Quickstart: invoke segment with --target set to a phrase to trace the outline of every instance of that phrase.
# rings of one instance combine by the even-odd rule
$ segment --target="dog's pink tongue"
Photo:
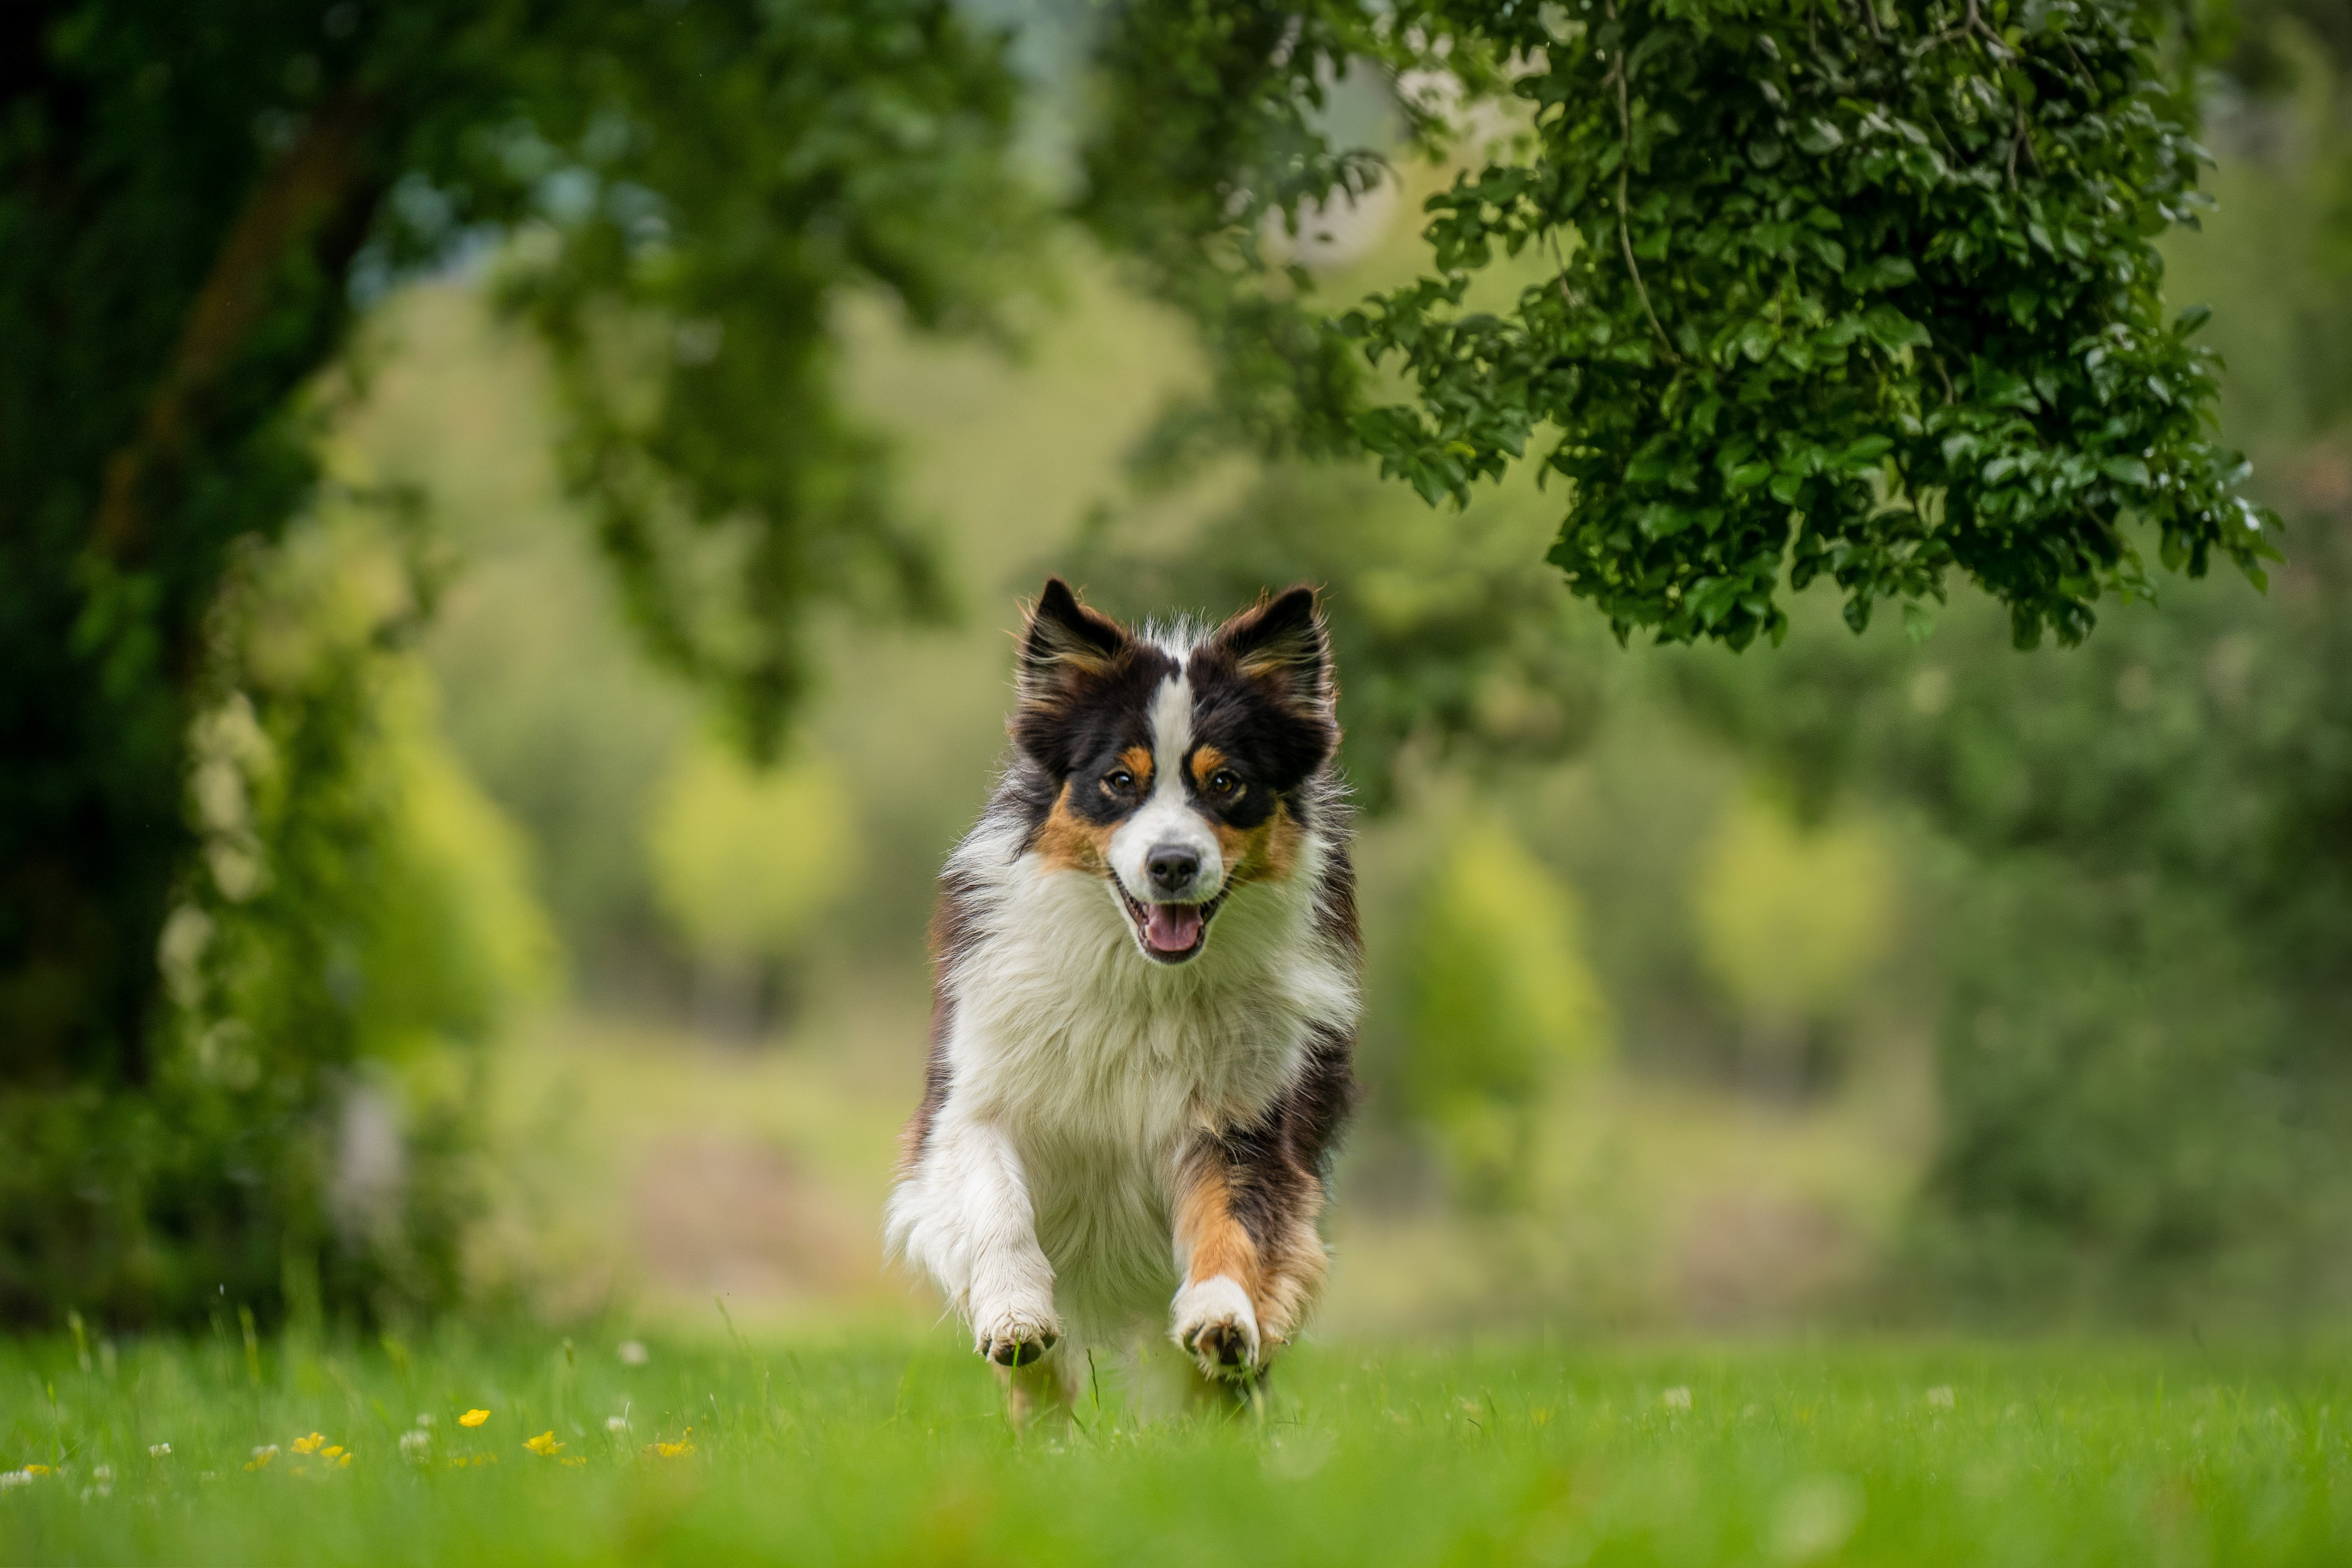
[[[1145,935],[1148,942],[1156,952],[1179,952],[1190,949],[1198,939],[1202,922],[1202,910],[1197,905],[1156,903],[1149,906]]]

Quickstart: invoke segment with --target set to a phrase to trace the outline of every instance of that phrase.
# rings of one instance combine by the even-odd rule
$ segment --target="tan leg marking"
[[[1313,1221],[1321,1205],[1320,1184],[1306,1175],[1298,1211],[1284,1215],[1274,1235],[1262,1246],[1234,1213],[1231,1174],[1221,1155],[1212,1145],[1189,1161],[1175,1217],[1176,1238],[1186,1258],[1185,1280],[1176,1300],[1174,1335],[1208,1376],[1228,1378],[1252,1376],[1295,1333],[1323,1282],[1328,1258]]]
[[[1221,1275],[1234,1279],[1255,1300],[1259,1293],[1260,1266],[1256,1245],[1231,1211],[1229,1182],[1221,1163],[1203,1159],[1179,1200],[1175,1234],[1188,1255],[1186,1283],[1200,1283]]]

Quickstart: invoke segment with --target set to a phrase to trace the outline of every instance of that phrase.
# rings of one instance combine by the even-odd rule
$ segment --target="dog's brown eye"
[[[1230,795],[1239,788],[1240,782],[1236,774],[1229,769],[1220,769],[1212,774],[1209,782],[1211,790],[1217,795]]]
[[[1109,789],[1122,793],[1131,790],[1135,784],[1134,773],[1126,769],[1122,768],[1114,770],[1104,777],[1104,784]]]

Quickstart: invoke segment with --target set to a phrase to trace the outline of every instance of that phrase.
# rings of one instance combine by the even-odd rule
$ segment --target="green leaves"
[[[1160,449],[1213,432],[1250,436],[1265,453],[1367,451],[1429,502],[1459,502],[1519,458],[1538,429],[1558,434],[1538,462],[1570,483],[1553,560],[1618,630],[1743,644],[1785,625],[1777,592],[1832,575],[1861,626],[1878,599],[1938,598],[1955,567],[2011,607],[2020,640],[2085,636],[2103,595],[2144,592],[2125,531],[2153,526],[2161,557],[2200,574],[2217,550],[2251,571],[2267,546],[2233,494],[2238,460],[2207,439],[2213,366],[2162,318],[2150,235],[2191,215],[2197,162],[2187,101],[2160,72],[2154,16],[2128,0],[2038,8],[2000,37],[1963,0],[1927,0],[1873,26],[1822,0],[1633,0],[1517,11],[1439,0],[1381,6],[1319,0],[1237,16],[1205,0],[1145,0],[1126,11],[1107,53],[1125,88],[1088,156],[1087,219],[1107,240],[1146,258],[1146,280],[1207,328],[1218,387]],[[1432,273],[1332,318],[1263,282],[1256,235],[1268,212],[1363,177],[1298,108],[1316,84],[1370,58],[1396,74],[1414,142],[1437,146],[1465,100],[1511,95],[1525,108],[1528,139],[1458,175],[1425,204]],[[1474,283],[1508,258],[1558,258],[1505,309],[1465,310]],[[1365,410],[1359,357],[1404,378],[1404,400]],[[1413,85],[1436,70],[1450,83],[1441,104]]]
[[[2202,421],[2216,392],[2212,363],[2186,341],[2200,317],[2165,323],[2145,214],[2179,221],[2195,200],[2190,107],[2160,75],[2149,16],[2125,0],[2042,8],[1997,40],[1964,0],[1929,0],[1874,28],[1814,0],[1626,0],[1551,19],[1439,4],[1412,14],[1423,40],[1465,39],[1534,66],[1509,89],[1535,110],[1532,156],[1465,172],[1428,206],[1434,275],[1349,314],[1340,330],[1411,378],[1413,415],[1355,421],[1385,468],[1432,496],[1465,497],[1461,476],[1499,472],[1527,432],[1547,425],[1561,434],[1543,463],[1573,483],[1553,559],[1619,630],[1741,644],[1786,624],[1775,594],[1827,572],[1863,626],[1875,599],[1937,599],[1954,567],[2009,605],[2020,640],[2082,638],[2104,594],[2142,591],[2123,530],[2137,521],[2156,530],[2163,558],[2199,574],[2217,552],[2254,571],[2270,519],[2235,498],[2237,458],[2212,447]],[[1527,250],[1566,258],[1497,319],[1449,313],[1493,257]]]
[[[0,31],[6,114],[0,142],[0,1142],[26,1177],[0,1196],[16,1314],[75,1300],[131,1318],[202,1312],[224,1282],[258,1307],[318,1258],[328,1297],[372,1312],[392,1304],[373,1250],[335,1251],[318,1156],[371,1030],[453,1016],[483,944],[401,888],[394,818],[379,810],[385,652],[409,633],[407,608],[351,645],[278,632],[274,690],[253,702],[280,756],[229,860],[215,860],[191,790],[191,734],[245,702],[227,645],[256,560],[321,492],[320,425],[366,367],[337,367],[357,310],[404,279],[496,248],[513,303],[550,349],[568,417],[560,458],[651,648],[715,694],[753,747],[773,742],[806,684],[819,604],[921,611],[940,602],[924,542],[892,503],[880,441],[845,412],[833,334],[850,296],[887,294],[918,328],[986,328],[1034,252],[1039,208],[1013,149],[1019,82],[1000,38],[945,0],[698,0],[691,5],[405,0],[398,5],[74,0],[13,11]],[[395,1249],[454,1288],[463,1108],[411,1118],[416,1213],[451,1211]],[[160,994],[159,949],[173,906],[181,936],[251,982],[215,994],[199,1032],[187,999]],[[412,941],[465,949],[455,969],[377,964]],[[419,566],[388,595],[422,614],[435,574]],[[233,1053],[180,1051],[216,1021]],[[188,901],[209,879],[220,907]]]
[[[1917,275],[1916,268],[1908,258],[1900,256],[1885,256],[1865,266],[1855,268],[1845,276],[1843,282],[1847,289],[1857,294],[1893,288],[1916,281]]]
[[[554,75],[520,71],[531,135],[587,194],[551,220],[547,245],[518,251],[503,278],[505,302],[536,328],[551,351],[570,425],[563,454],[569,484],[591,507],[628,610],[656,656],[717,695],[739,736],[758,754],[772,753],[811,678],[806,611],[820,601],[845,602],[879,613],[939,614],[944,602],[926,543],[893,504],[882,441],[848,415],[836,396],[835,310],[853,289],[885,289],[922,329],[987,329],[1017,279],[1037,205],[1010,164],[1016,86],[999,38],[980,33],[940,0],[814,0],[785,6],[716,5],[673,14],[592,8],[544,44]]]
[[[1932,342],[1926,329],[1905,315],[1893,305],[1881,304],[1871,307],[1863,317],[1863,328],[1874,341],[1888,350],[1927,346]]]

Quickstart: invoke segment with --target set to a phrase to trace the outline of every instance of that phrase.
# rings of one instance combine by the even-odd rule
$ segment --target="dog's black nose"
[[[1147,862],[1147,873],[1153,891],[1171,898],[1189,889],[1197,876],[1200,867],[1200,856],[1191,848],[1171,845],[1157,847],[1150,851]]]

